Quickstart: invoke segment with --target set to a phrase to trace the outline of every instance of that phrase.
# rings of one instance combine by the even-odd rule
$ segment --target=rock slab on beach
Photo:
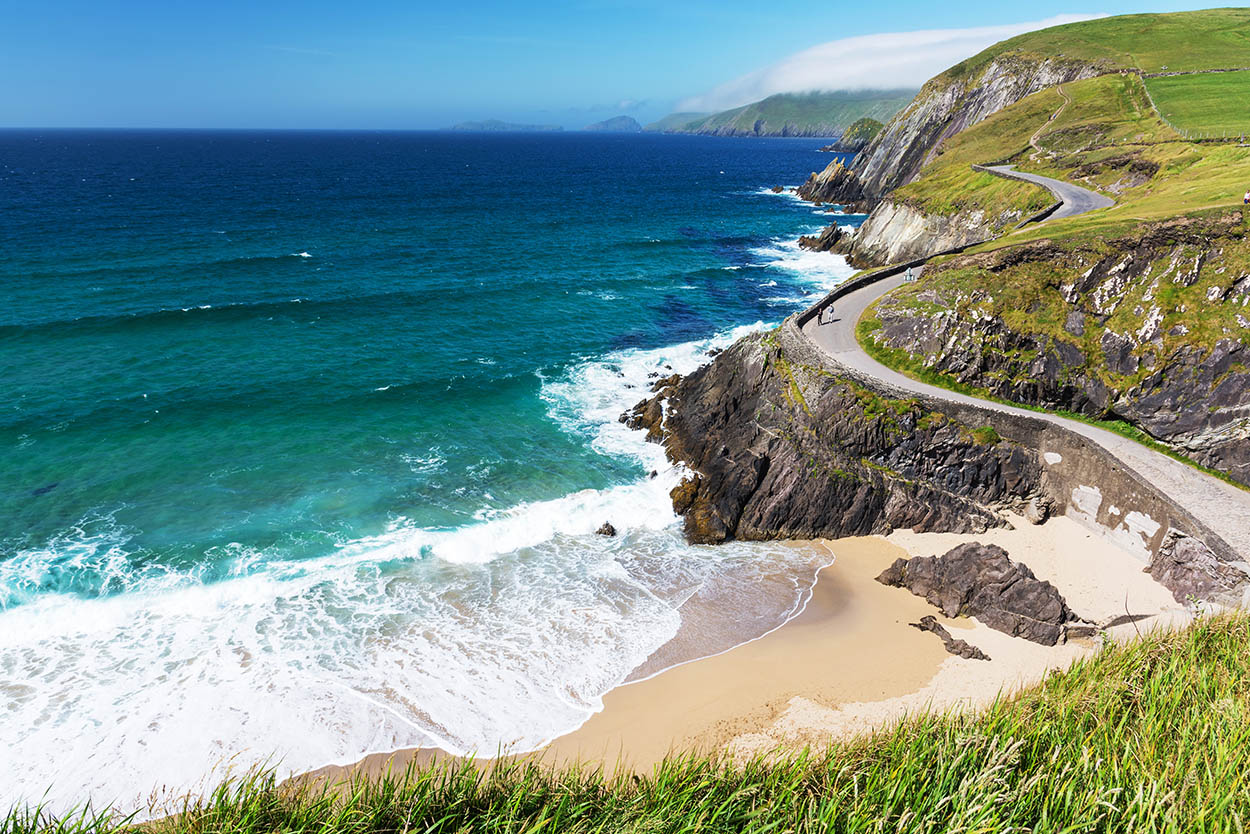
[[[962,614],[975,617],[996,630],[1044,645],[1054,645],[1065,639],[1067,624],[1076,620],[1059,591],[1048,582],[1037,579],[1027,566],[1012,561],[1001,547],[971,542],[957,546],[942,556],[898,559],[876,579],[883,584],[906,588],[941,609],[945,616],[954,617]]]
[[[931,615],[923,616],[919,623],[911,623],[912,627],[925,631],[931,632],[940,638],[949,653],[965,659],[990,660],[991,658],[978,648],[960,639],[954,638],[945,627],[938,623],[935,617]]]

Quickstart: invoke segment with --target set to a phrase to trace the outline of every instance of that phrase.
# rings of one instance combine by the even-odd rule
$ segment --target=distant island
[[[632,117],[622,115],[588,125],[582,130],[594,132],[633,133],[639,133],[643,131],[643,126]]]
[[[564,129],[558,125],[541,125],[510,123],[494,119],[482,121],[467,121],[456,124],[446,129],[451,131],[470,132],[558,132]]]
[[[873,90],[777,94],[751,104],[714,114],[682,113],[673,114],[647,126],[646,131],[670,133],[733,136],[839,137],[858,121],[866,118],[878,122],[887,122],[908,103],[917,92],[913,88],[912,89]]]

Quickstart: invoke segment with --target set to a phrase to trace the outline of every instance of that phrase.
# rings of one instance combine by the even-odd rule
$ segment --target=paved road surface
[[[994,171],[1032,182],[1048,189],[1059,199],[1063,201],[1063,205],[1047,219],[1057,219],[1074,216],[1096,209],[1108,208],[1114,205],[1114,201],[1105,196],[1073,184],[1039,175],[1016,171],[1012,165],[987,166],[987,170]]]
[[[904,283],[903,275],[896,275],[869,285],[834,301],[833,313],[815,317],[803,327],[803,333],[840,364],[876,378],[894,387],[941,399],[1044,420],[1064,427],[1097,443],[1185,508],[1243,557],[1250,559],[1250,493],[1204,474],[1189,466],[1114,433],[1063,417],[1000,404],[956,393],[909,378],[881,364],[865,353],[855,337],[855,326],[865,309],[874,301]],[[1066,202],[1052,217],[1059,218],[1113,205],[1107,198],[1071,184],[1040,176],[1020,174],[1043,185]],[[828,324],[817,324],[823,318]]]

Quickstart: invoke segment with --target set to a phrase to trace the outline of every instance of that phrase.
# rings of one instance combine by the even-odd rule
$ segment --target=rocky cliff
[[[807,200],[853,205],[872,214],[853,239],[844,242],[840,250],[850,255],[854,265],[868,266],[921,256],[993,237],[1025,216],[1018,205],[991,209],[977,205],[975,199],[957,210],[928,211],[901,194],[891,197],[891,192],[915,180],[942,149],[944,141],[1039,91],[1060,84],[1105,73],[1110,67],[1087,61],[1025,58],[1009,52],[993,58],[976,71],[961,71],[958,66],[929,81],[908,107],[887,124],[847,167],[835,160],[822,172],[812,174],[797,192]],[[970,161],[984,163],[998,160],[975,158]]]
[[[661,381],[653,398],[641,403],[623,419],[664,444],[670,458],[687,464],[693,472],[673,493],[674,507],[684,517],[687,536],[694,542],[713,543],[732,539],[811,538],[886,533],[898,526],[925,531],[977,532],[1002,523],[996,511],[1005,506],[1020,507],[1038,492],[1041,475],[1035,452],[1001,440],[992,428],[962,425],[911,400],[887,398],[844,378],[792,361],[774,334],[744,338],[693,375]]]
[[[841,240],[834,250],[847,255],[851,265],[862,268],[907,261],[986,240],[1002,227],[1020,221],[1022,213],[1012,212],[990,218],[984,210],[970,209],[946,215],[927,214],[908,204],[887,199],[878,204],[864,223],[851,235]]]
[[[842,157],[833,160],[819,173],[813,172],[803,185],[799,186],[796,193],[803,199],[818,203],[833,203],[845,205],[856,204],[864,198],[864,193],[857,179]]]
[[[669,117],[647,128],[666,132],[727,136],[841,137],[853,125],[863,120],[888,120],[913,98],[915,89],[894,89],[795,93],[780,93],[750,104],[710,115],[699,116],[682,122],[675,117]]]
[[[1039,62],[1008,53],[996,57],[978,72],[961,74],[954,70],[939,76],[927,83],[911,104],[895,117],[856,159],[853,168],[865,192],[871,195],[882,195],[913,180],[938,149],[942,141],[1040,90],[1107,72],[1110,68],[1101,64],[1052,58]]]
[[[1058,245],[1046,240],[952,260],[929,270],[921,282],[881,300],[870,338],[886,348],[904,351],[924,366],[1007,399],[1102,417],[1123,419],[1196,460],[1250,484],[1250,241],[1240,211],[1204,218],[1184,218],[1146,225],[1130,235]]]

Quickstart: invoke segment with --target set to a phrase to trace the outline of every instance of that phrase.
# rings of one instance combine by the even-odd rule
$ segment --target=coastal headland
[[[795,617],[726,651],[701,651],[696,616],[623,683],[583,725],[535,750],[391,750],[218,796],[182,815],[212,831],[237,805],[275,829],[313,808],[366,809],[392,830],[460,830],[488,817],[501,830],[1102,830],[1240,830],[1249,816],[1250,710],[1247,706],[1250,562],[1250,221],[1240,195],[1250,180],[1250,149],[1227,136],[1232,109],[1188,107],[1185,91],[1250,91],[1242,63],[1250,10],[1106,18],[1019,35],[964,60],[932,79],[847,162],[839,157],[795,190],[802,199],[868,214],[857,231],[833,225],[801,243],[865,270],[777,328],[744,336],[693,372],[660,377],[620,421],[658,445],[683,478],[669,496],[690,545],[782,540],[825,565]]]

